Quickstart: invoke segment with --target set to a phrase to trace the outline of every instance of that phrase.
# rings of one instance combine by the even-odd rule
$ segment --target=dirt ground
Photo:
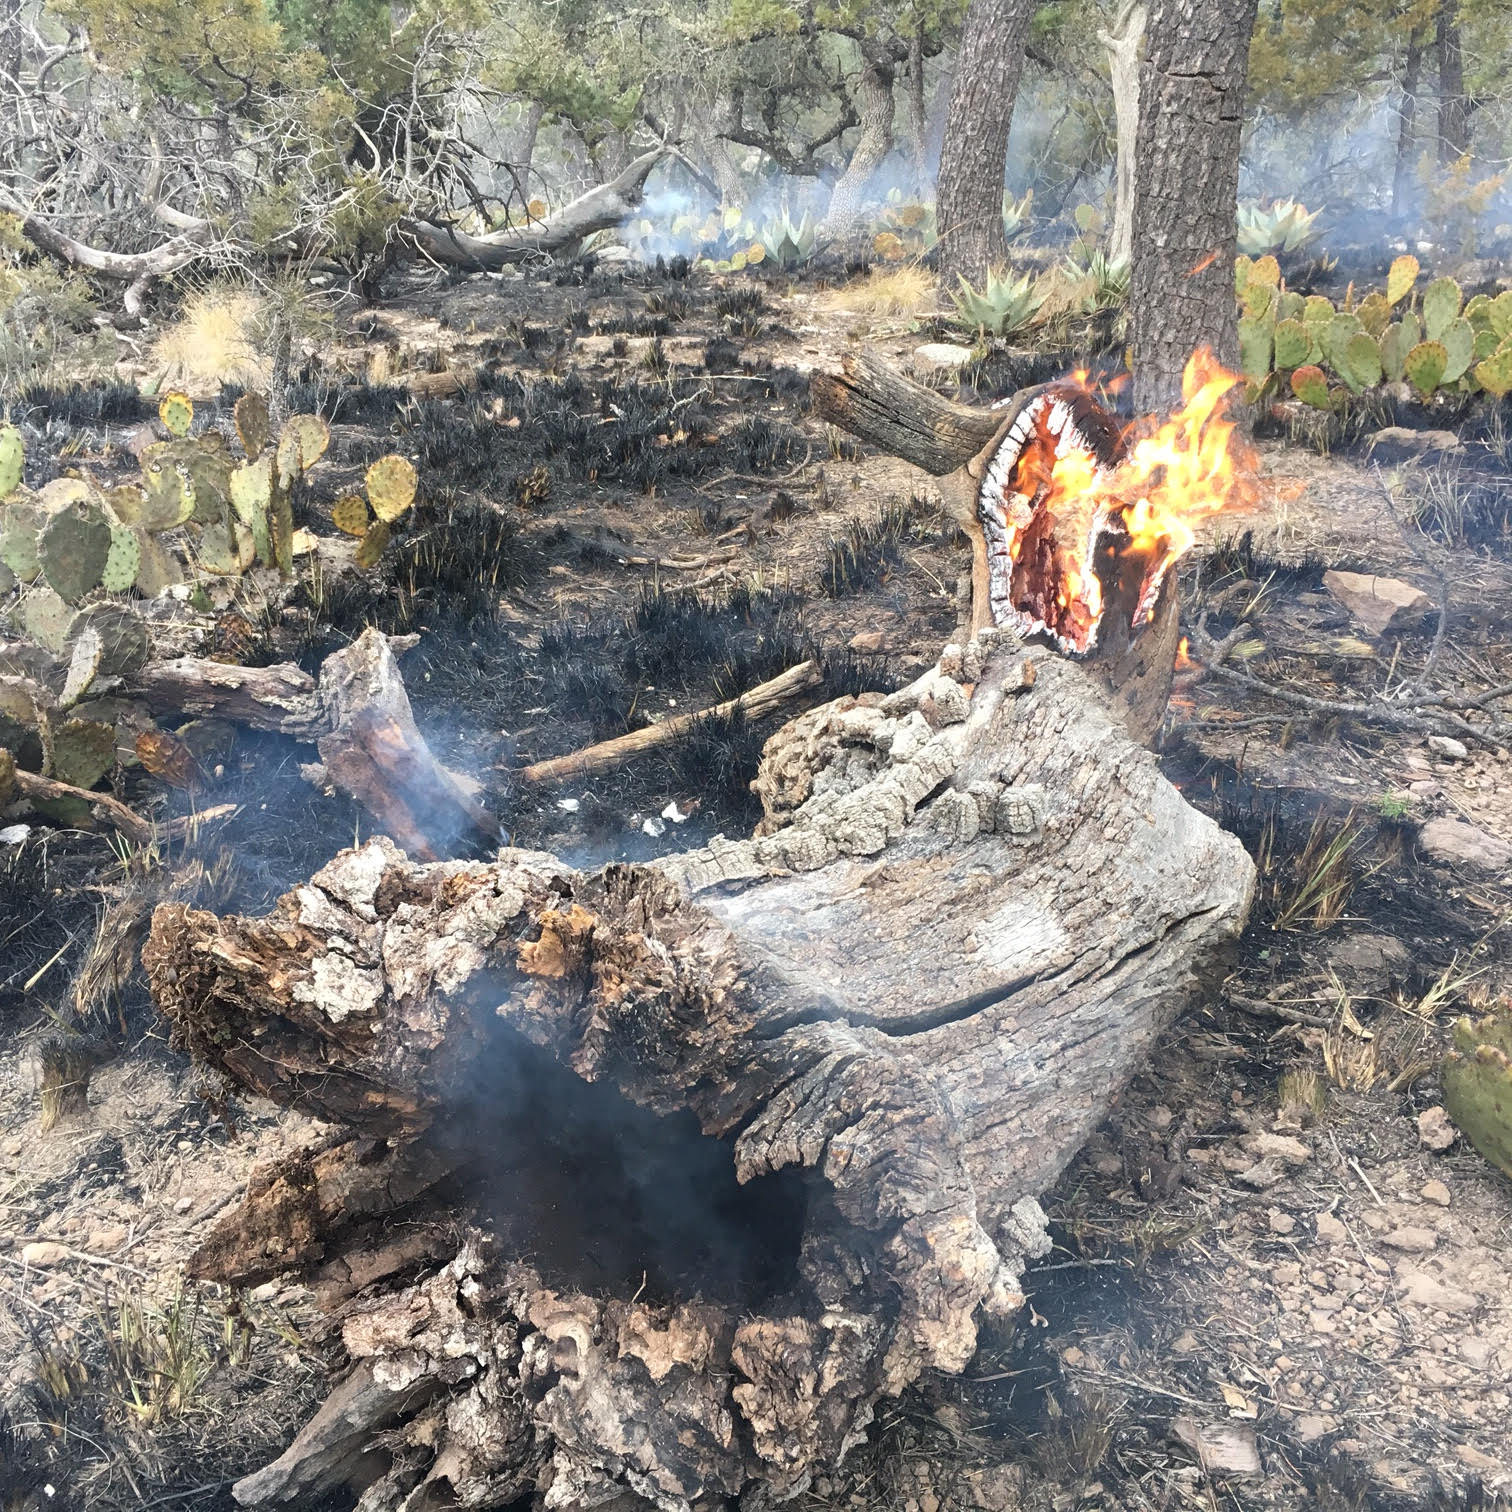
[[[1030,1305],[958,1378],[928,1380],[880,1418],[870,1443],[794,1507],[880,1509],[1403,1507],[1512,1496],[1512,1185],[1439,1121],[1437,1067],[1453,1020],[1512,991],[1512,758],[1266,700],[1240,683],[1180,673],[1161,752],[1170,780],[1247,842],[1261,869],[1256,912],[1222,992],[1177,1023],[1108,1122],[1047,1198],[1057,1250],[1026,1277]],[[332,557],[321,602],[272,622],[242,598],[202,616],[197,632],[211,639],[231,606],[253,623],[263,657],[314,660],[368,620],[423,636],[403,665],[422,728],[445,760],[479,780],[516,841],[554,848],[575,864],[675,850],[752,820],[745,784],[769,725],[735,729],[645,767],[543,793],[520,787],[515,769],[636,721],[699,707],[816,654],[832,689],[896,685],[931,662],[958,622],[967,552],[928,478],[831,433],[807,411],[807,374],[858,344],[905,365],[931,333],[927,320],[856,313],[820,280],[687,280],[590,276],[418,281],[378,309],[353,311],[303,386],[334,420],[327,478],[303,506],[311,526],[368,459],[395,445],[419,457],[431,505],[387,576],[351,586]],[[308,1119],[226,1100],[170,1048],[133,982],[99,1016],[88,1112],[41,1132],[38,1059],[62,1019],[103,907],[152,890],[123,876],[101,837],[39,828],[0,849],[0,1383],[13,1437],[0,1445],[0,1506],[230,1507],[230,1480],[274,1456],[325,1391],[333,1349],[308,1290],[274,1282],[241,1299],[181,1281],[182,1261],[257,1163],[321,1136]],[[1350,432],[1307,437],[1295,416],[1259,426],[1267,498],[1252,516],[1212,522],[1182,573],[1186,614],[1220,633],[1249,609],[1247,671],[1325,700],[1352,699],[1416,674],[1434,645],[1435,614],[1372,636],[1323,584],[1331,568],[1398,577],[1450,602],[1440,674],[1468,691],[1512,681],[1512,491],[1500,419],[1399,407]],[[216,905],[258,910],[366,828],[361,815],[300,779],[298,750],[270,739],[227,755],[221,792],[243,810],[202,844],[236,852]],[[1075,355],[1010,354],[976,369],[964,397],[987,400],[1044,377]],[[103,469],[130,444],[130,420],[76,425]],[[1458,433],[1453,451],[1367,437],[1391,424]],[[133,776],[126,797],[175,804]]]

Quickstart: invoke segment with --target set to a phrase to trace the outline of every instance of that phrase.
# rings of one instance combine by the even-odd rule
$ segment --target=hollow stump
[[[260,1172],[195,1257],[198,1274],[239,1284],[298,1269],[339,1319],[351,1370],[280,1460],[237,1484],[244,1505],[301,1505],[345,1478],[364,1486],[361,1508],[498,1507],[533,1491],[544,1508],[655,1507],[668,1512],[781,1502],[863,1438],[875,1405],[931,1369],[959,1371],[973,1354],[980,1318],[1018,1307],[1023,1266],[1047,1245],[1038,1202],[1174,1016],[1221,966],[1248,913],[1254,870],[1239,843],[1189,806],[1110,716],[1085,669],[988,630],[899,694],[842,699],[801,715],[769,740],[757,784],[767,814],[756,834],[644,865],[578,872],[543,854],[506,849],[494,862],[412,863],[384,839],[344,853],[260,920],[160,907],[144,955],[155,996],[181,1044],[249,1090],[313,1113],[343,1131],[327,1146]]]

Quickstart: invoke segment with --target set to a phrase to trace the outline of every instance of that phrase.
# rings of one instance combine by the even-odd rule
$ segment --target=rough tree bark
[[[926,108],[926,71],[925,31],[922,19],[909,36],[908,53],[906,99],[914,169],[914,193],[921,201],[928,196],[928,120]]]
[[[1168,410],[1180,402],[1183,366],[1196,348],[1206,344],[1230,367],[1237,366],[1237,324],[1233,286],[1238,176],[1249,45],[1257,8],[1255,0],[1154,0],[1147,26],[1145,61],[1141,73],[1130,306],[1135,408],[1144,413]]]
[[[1398,114],[1398,125],[1392,191],[1392,216],[1399,222],[1405,219],[1414,202],[1412,182],[1418,92],[1420,84],[1423,49],[1422,29],[1415,27],[1409,32],[1402,83],[1402,91]]]
[[[428,255],[441,263],[474,270],[495,270],[533,257],[574,255],[584,239],[594,232],[618,225],[641,202],[647,178],[667,154],[660,146],[635,159],[611,181],[597,186],[543,222],[477,237],[452,227],[421,220],[405,221],[402,226]]]
[[[989,271],[1006,263],[1008,255],[1002,215],[1007,146],[1030,21],[1035,7],[1029,0],[971,0],[965,20],[942,145],[937,182],[937,265],[947,288],[954,288],[958,277],[981,287]]]
[[[1469,103],[1465,90],[1463,59],[1458,13],[1458,0],[1441,0],[1436,16],[1436,45],[1438,65],[1438,153],[1440,165],[1446,167],[1455,163],[1470,150]]]
[[[892,148],[895,110],[894,97],[895,66],[888,56],[863,44],[861,64],[852,93],[859,124],[857,138],[847,165],[835,183],[820,228],[820,235],[831,242],[843,241],[859,224],[868,187]]]
[[[1115,115],[1116,142],[1115,207],[1109,247],[1110,258],[1127,262],[1132,258],[1136,146],[1139,120],[1139,68],[1148,11],[1146,0],[1125,0],[1111,28],[1099,32],[1099,39],[1107,53]]]
[[[1254,869],[1237,841],[1192,809],[1110,721],[1082,668],[994,633],[947,650],[938,667],[900,694],[839,700],[798,718],[769,741],[757,786],[767,815],[755,836],[637,867],[578,874],[547,855],[505,850],[496,861],[415,866],[383,839],[343,854],[261,920],[160,907],[144,955],[154,994],[181,1045],[240,1084],[348,1130],[345,1140],[261,1172],[194,1261],[196,1273],[232,1282],[301,1268],[339,1309],[351,1372],[279,1462],[237,1484],[244,1505],[298,1505],[365,1464],[363,1508],[494,1507],[535,1490],[558,1512],[602,1506],[712,1512],[740,1492],[786,1499],[863,1437],[875,1404],[930,1369],[960,1370],[974,1351],[979,1317],[1020,1306],[1022,1266],[1047,1243],[1037,1203],[1173,1017],[1220,965],[1248,910]],[[480,1115],[511,1100],[502,1069],[528,1052],[674,1123],[691,1118],[689,1138],[749,1184],[792,1179],[747,1245],[761,1251],[785,1222],[796,1229],[793,1271],[762,1291],[644,1290],[633,1248],[624,1280],[591,1285],[544,1258],[550,1245],[505,1203],[492,1241],[473,1220],[501,1171],[529,1166],[542,1119],[495,1139]],[[595,1225],[603,1202],[542,1162],[548,1212]]]

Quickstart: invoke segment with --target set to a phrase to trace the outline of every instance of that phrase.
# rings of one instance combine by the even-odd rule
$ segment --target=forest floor
[[[1180,673],[1160,760],[1191,801],[1242,836],[1261,869],[1256,911],[1221,993],[1184,1016],[1047,1201],[1057,1249],[1025,1278],[1030,1304],[957,1378],[932,1378],[881,1413],[870,1442],[794,1508],[939,1509],[1414,1506],[1512,1489],[1512,1185],[1437,1123],[1437,1067],[1453,1019],[1512,990],[1512,758],[1280,705],[1236,684]],[[602,272],[583,277],[416,281],[378,307],[353,313],[290,400],[332,418],[333,444],[302,521],[329,535],[329,504],[374,456],[397,447],[418,460],[427,502],[377,573],[343,573],[339,538],[297,598],[270,615],[242,592],[198,619],[186,643],[211,646],[241,624],[244,656],[315,663],[367,621],[423,637],[402,663],[421,727],[445,762],[479,780],[513,838],[581,864],[654,855],[747,828],[759,812],[745,787],[770,727],[722,726],[633,768],[543,793],[518,786],[513,770],[642,721],[706,705],[817,654],[831,691],[900,684],[930,664],[959,621],[966,546],[926,476],[829,433],[807,410],[807,374],[862,344],[905,366],[931,334],[908,315],[869,315],[821,280],[683,280]],[[70,1007],[103,903],[150,895],[99,836],[34,828],[0,847],[0,1380],[26,1459],[54,1489],[13,1505],[230,1507],[229,1481],[275,1455],[326,1388],[331,1341],[307,1288],[273,1282],[238,1300],[179,1280],[183,1261],[256,1164],[317,1137],[309,1119],[221,1100],[167,1044],[135,979],[100,1013],[88,1113],[40,1132],[38,1046]],[[1512,680],[1512,497],[1504,414],[1433,415],[1406,404],[1347,430],[1308,436],[1305,418],[1260,426],[1266,501],[1248,517],[1211,521],[1183,573],[1183,593],[1224,629],[1247,606],[1255,674],[1325,701],[1360,697],[1433,655],[1437,614],[1371,635],[1323,585],[1329,568],[1400,578],[1450,602],[1439,673],[1470,690]],[[241,806],[197,846],[216,907],[258,911],[366,829],[356,810],[303,781],[292,741],[242,737],[201,800]],[[29,435],[110,469],[151,411],[74,393],[31,415]],[[1062,371],[1066,356],[1023,353],[973,369],[964,397],[989,400]],[[134,774],[124,796],[171,812],[187,800]],[[1418,434],[1368,441],[1393,423]]]

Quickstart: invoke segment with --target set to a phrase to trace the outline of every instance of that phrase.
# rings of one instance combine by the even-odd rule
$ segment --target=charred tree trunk
[[[1423,47],[1422,31],[1415,26],[1409,33],[1402,83],[1402,93],[1399,107],[1397,137],[1392,188],[1392,216],[1399,222],[1404,220],[1413,202],[1412,180],[1418,98],[1420,84]]]
[[[909,38],[908,71],[906,98],[914,168],[914,193],[921,201],[927,197],[929,189],[928,166],[928,123],[926,107],[926,60],[924,27],[921,20]]]
[[[1196,347],[1208,346],[1230,367],[1237,366],[1237,323],[1233,285],[1238,175],[1249,44],[1256,14],[1256,0],[1157,0],[1150,11],[1141,81],[1134,214],[1135,232],[1130,297],[1135,407],[1144,412],[1167,410],[1180,402],[1182,369]]]
[[[1007,147],[1030,21],[1035,7],[1027,0],[972,0],[966,15],[943,139],[937,185],[938,267],[947,291],[961,278],[981,287],[989,271],[1006,263],[1008,255],[1002,216]]]
[[[340,1311],[351,1372],[281,1460],[236,1486],[243,1505],[302,1504],[348,1475],[368,1484],[362,1507],[500,1506],[536,1490],[553,1509],[723,1507],[742,1490],[785,1500],[862,1439],[876,1403],[931,1369],[959,1371],[973,1354],[979,1319],[1020,1306],[1022,1266],[1047,1245],[1036,1197],[1054,1180],[1175,1014],[1217,969],[1247,913],[1254,871],[1238,842],[1194,811],[1110,721],[1082,668],[993,633],[947,650],[938,667],[900,694],[839,700],[800,717],[769,741],[757,785],[767,814],[756,835],[639,867],[579,873],[542,854],[504,850],[495,862],[412,864],[383,839],[343,854],[261,920],[160,907],[143,960],[178,1043],[241,1085],[348,1130],[345,1139],[260,1172],[193,1262],[196,1273],[232,1283],[299,1268]],[[671,1214],[666,1194],[715,1189],[742,1215],[734,1244],[699,1204]],[[560,1147],[582,1117],[587,1160],[563,1164]]]
[[[891,59],[880,53],[863,51],[861,67],[852,93],[859,122],[857,139],[845,169],[833,186],[820,233],[830,241],[840,241],[852,234],[860,220],[868,186],[892,149],[895,111],[894,96],[895,70]]]
[[[1469,152],[1469,107],[1465,89],[1462,48],[1458,15],[1458,0],[1441,0],[1436,17],[1436,45],[1438,65],[1438,129],[1440,166],[1448,167]]]
[[[1126,0],[1111,31],[1099,32],[1099,39],[1107,52],[1111,87],[1114,102],[1116,133],[1115,208],[1108,253],[1112,259],[1128,262],[1132,256],[1136,148],[1139,119],[1139,82],[1140,58],[1149,9],[1143,0]]]

